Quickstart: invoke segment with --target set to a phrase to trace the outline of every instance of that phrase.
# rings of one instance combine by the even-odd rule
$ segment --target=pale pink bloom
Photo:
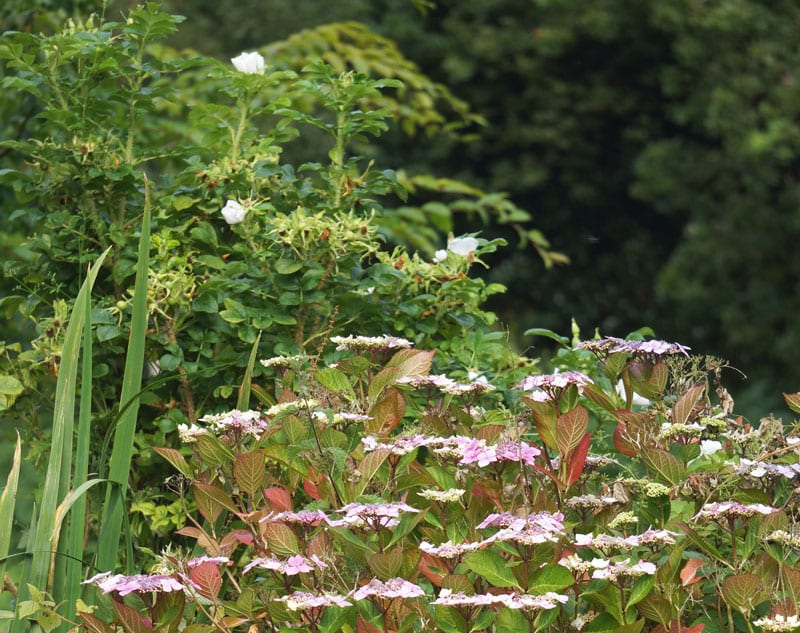
[[[592,574],[592,579],[603,579],[615,582],[618,578],[623,577],[627,578],[645,575],[654,575],[657,570],[656,565],[650,562],[640,561],[631,565],[629,559],[606,565],[596,569]]]
[[[136,575],[128,576],[111,574],[107,572],[95,575],[81,584],[96,584],[104,593],[117,592],[122,596],[132,593],[184,591],[184,585],[171,576],[162,574],[148,575]]]
[[[514,609],[534,610],[535,609],[547,610],[555,608],[560,604],[564,604],[569,600],[568,596],[552,592],[538,595],[530,594],[510,594],[504,605],[509,608]]]
[[[496,461],[497,461],[496,450],[494,446],[487,446],[485,440],[473,439],[463,448],[463,455],[459,463],[466,465],[476,463],[480,467],[484,467]]]
[[[640,357],[651,357],[675,354],[682,354],[687,356],[690,348],[677,343],[671,343],[661,340],[639,341],[628,341],[615,337],[606,337],[602,339],[582,341],[576,347],[580,349],[585,349],[599,355],[604,355],[618,353],[626,353]]]
[[[232,410],[227,412],[216,414],[211,414],[203,416],[199,421],[206,422],[213,431],[220,434],[235,434],[249,435],[255,438],[260,438],[267,426],[260,412],[252,410],[246,411]]]
[[[694,519],[703,518],[715,519],[724,518],[749,518],[757,514],[766,515],[771,514],[778,511],[778,509],[761,504],[744,504],[734,501],[728,501],[724,502],[717,502],[705,504],[701,510],[693,517]]]
[[[352,604],[344,596],[333,594],[325,594],[319,595],[301,591],[297,591],[289,595],[276,598],[277,601],[285,602],[288,609],[294,611],[310,609],[331,606],[346,607]]]
[[[187,561],[187,566],[191,568],[207,563],[212,563],[218,565],[226,565],[230,562],[229,558],[223,556],[217,557],[200,556],[191,559]]]
[[[313,526],[320,525],[328,520],[328,516],[323,512],[319,510],[306,510],[297,512],[286,511],[273,514],[271,513],[260,519],[259,522],[265,522],[269,521],[274,522],[291,523],[295,523]]]
[[[431,602],[431,604],[446,606],[487,606],[496,604],[505,605],[506,599],[503,595],[487,594],[483,594],[467,595],[461,592],[454,593],[449,589],[443,588],[436,599]]]
[[[402,578],[397,577],[388,580],[384,583],[378,579],[373,579],[367,584],[362,586],[352,594],[353,599],[360,600],[372,596],[391,599],[398,598],[412,598],[421,597],[425,595],[424,591],[421,587]]]
[[[453,544],[451,540],[439,545],[434,545],[426,541],[422,541],[419,545],[419,549],[426,553],[445,559],[456,558],[467,552],[475,551],[484,545],[480,542],[466,542],[459,544]]]
[[[247,573],[252,569],[256,567],[278,572],[289,576],[312,572],[315,568],[324,569],[328,565],[314,555],[311,559],[299,555],[294,555],[283,561],[274,557],[266,557],[256,558],[244,567],[243,573]]]
[[[372,504],[354,503],[348,504],[340,509],[345,515],[340,519],[328,520],[328,524],[333,527],[362,527],[367,526],[373,529],[388,528],[393,527],[399,524],[398,518],[402,512],[419,512],[419,510],[401,502],[379,503]]]

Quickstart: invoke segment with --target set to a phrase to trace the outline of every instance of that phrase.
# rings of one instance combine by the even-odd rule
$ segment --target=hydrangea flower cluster
[[[567,602],[569,598],[565,595],[552,592],[537,595],[533,594],[508,593],[490,594],[479,594],[467,595],[461,592],[454,593],[451,589],[442,588],[437,599],[430,604],[457,607],[498,606],[518,610],[545,610],[552,609],[559,605]]]
[[[129,576],[105,572],[95,575],[81,584],[94,584],[100,588],[103,593],[117,592],[121,597],[133,593],[165,592],[184,591],[186,585],[171,575],[163,574],[155,574],[151,575],[139,574]]]
[[[418,585],[399,577],[395,577],[383,582],[378,579],[373,579],[353,592],[352,596],[354,600],[362,600],[373,596],[378,598],[395,599],[399,598],[408,599],[422,597],[425,595],[425,591]]]
[[[679,534],[668,530],[656,530],[651,528],[641,534],[633,535],[625,537],[620,537],[603,534],[596,535],[588,534],[575,534],[574,544],[579,547],[592,547],[603,550],[610,549],[627,549],[642,546],[651,546],[673,544],[676,542],[675,538]]]
[[[372,352],[381,351],[387,351],[397,349],[403,349],[412,347],[412,342],[404,338],[389,336],[372,337],[366,336],[356,336],[352,335],[347,337],[339,336],[334,336],[329,340],[337,346],[336,351],[344,351],[359,352],[368,351]]]
[[[762,461],[756,461],[745,458],[741,458],[738,465],[736,465],[736,473],[740,475],[745,475],[756,478],[764,477],[766,474],[792,479],[800,474],[800,464],[795,463],[791,464],[778,464]]]
[[[507,441],[491,445],[484,440],[462,436],[439,437],[418,434],[411,436],[402,436],[384,444],[371,435],[362,439],[362,445],[365,451],[388,450],[395,455],[404,455],[422,446],[431,447],[434,453],[454,457],[462,465],[475,464],[480,467],[485,467],[496,462],[510,461],[523,463],[530,466],[534,465],[536,457],[542,453],[539,448],[525,442]]]
[[[675,354],[682,354],[688,357],[689,347],[676,343],[672,343],[661,340],[637,341],[629,341],[616,337],[605,337],[601,339],[581,341],[576,347],[580,349],[584,349],[600,356],[604,356],[617,353],[624,353],[643,358],[650,358]]]
[[[734,501],[727,501],[723,502],[706,503],[697,514],[692,518],[696,519],[709,519],[714,520],[723,519],[734,519],[738,518],[745,519],[752,517],[758,514],[763,515],[768,515],[778,511],[778,509],[773,507],[758,503],[752,504],[745,504]]]
[[[468,383],[459,383],[443,375],[426,375],[424,376],[412,376],[402,377],[397,380],[397,384],[406,385],[416,388],[434,388],[439,390],[446,394],[453,395],[478,395],[495,389],[483,375]]]
[[[416,513],[420,511],[402,502],[393,502],[391,503],[349,503],[339,510],[345,514],[339,519],[328,519],[328,524],[333,527],[367,527],[374,530],[393,527],[399,524],[398,517],[405,512]]]
[[[517,388],[527,392],[526,397],[539,402],[548,402],[553,400],[557,400],[563,390],[572,385],[576,385],[579,389],[585,385],[593,384],[593,380],[582,372],[574,371],[563,372],[546,375],[528,376],[517,384]]]
[[[328,565],[315,555],[308,558],[298,554],[292,556],[285,560],[280,560],[274,557],[263,557],[255,559],[246,565],[243,570],[243,574],[247,572],[256,567],[273,571],[289,576],[312,572],[316,569],[325,569]]]
[[[199,421],[207,423],[209,429],[217,435],[235,434],[240,435],[248,435],[256,438],[260,438],[267,426],[259,411],[251,410],[246,411],[232,410],[227,412],[216,414],[210,414],[202,417]]]

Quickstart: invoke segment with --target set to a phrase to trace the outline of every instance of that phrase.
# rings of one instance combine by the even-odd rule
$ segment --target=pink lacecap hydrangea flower
[[[582,386],[593,383],[592,379],[581,372],[573,371],[569,371],[546,375],[528,376],[519,383],[517,387],[525,391],[532,391],[538,389],[544,390],[550,392],[555,389],[562,389],[572,385]]]
[[[162,574],[146,575],[142,574],[128,576],[106,572],[93,576],[82,584],[95,584],[105,593],[117,592],[122,596],[133,593],[184,591],[184,585],[173,577],[169,575]]]
[[[397,577],[389,579],[385,583],[377,579],[373,579],[353,592],[352,597],[356,600],[360,600],[372,596],[391,599],[400,598],[412,598],[421,597],[425,595],[424,591],[421,587],[402,578]]]

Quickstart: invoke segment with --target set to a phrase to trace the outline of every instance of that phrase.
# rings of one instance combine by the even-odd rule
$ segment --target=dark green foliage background
[[[605,334],[620,335],[647,324],[662,338],[679,340],[697,351],[728,357],[750,380],[731,385],[744,397],[739,404],[756,415],[778,407],[780,391],[797,391],[800,373],[795,357],[800,341],[796,320],[800,263],[793,250],[800,234],[798,174],[800,129],[799,47],[800,5],[792,1],[724,0],[609,0],[582,4],[567,0],[441,0],[427,13],[411,2],[352,0],[337,2],[268,0],[239,2],[170,0],[164,8],[188,17],[172,44],[225,58],[326,22],[357,19],[391,39],[432,78],[448,86],[489,121],[467,143],[445,135],[408,137],[397,132],[381,139],[381,153],[400,164],[459,178],[488,190],[507,190],[518,205],[531,210],[554,247],[570,256],[572,265],[546,270],[532,249],[498,253],[490,275],[510,288],[492,307],[503,315],[521,347],[544,344],[519,334],[529,327],[547,327],[566,334],[573,316],[588,335],[595,326]],[[24,9],[10,4],[3,26],[20,21]],[[2,119],[12,134],[17,112]],[[7,254],[13,239],[5,236],[0,244]],[[108,12],[125,10],[129,3],[117,3]],[[19,220],[9,230],[23,230]]]

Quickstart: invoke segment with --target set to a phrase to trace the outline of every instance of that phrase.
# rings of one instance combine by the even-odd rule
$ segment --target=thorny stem
[[[237,104],[240,114],[239,122],[236,129],[231,128],[232,145],[231,150],[231,162],[235,163],[238,159],[238,154],[241,141],[241,138],[247,124],[249,109],[244,99],[239,99]]]
[[[193,393],[188,378],[188,374],[184,366],[180,364],[177,369],[179,374],[182,389],[184,393],[187,418],[192,423],[196,422],[197,418],[196,411],[193,399]],[[178,343],[176,335],[172,326],[172,320],[166,317],[165,322],[165,332],[171,345],[177,345]]]

